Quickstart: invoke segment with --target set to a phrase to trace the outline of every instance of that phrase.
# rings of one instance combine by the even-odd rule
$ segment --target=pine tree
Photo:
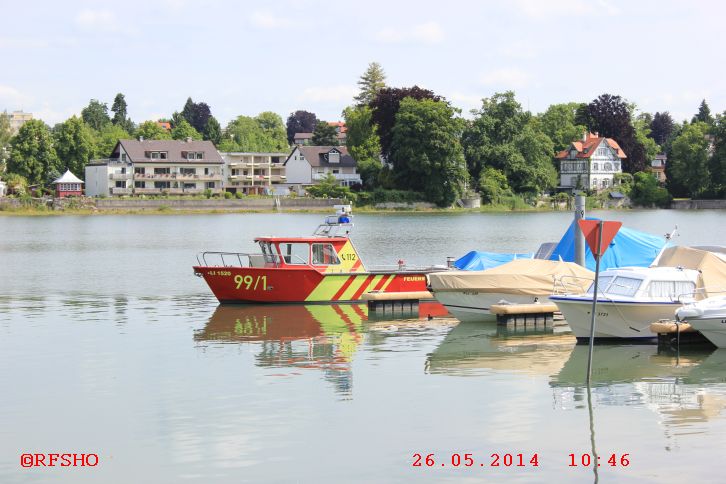
[[[380,90],[386,86],[385,81],[386,76],[380,64],[376,62],[371,62],[368,67],[357,83],[360,88],[360,93],[353,99],[362,105],[366,105],[370,104]]]
[[[703,122],[709,125],[712,125],[715,119],[711,116],[710,109],[704,98],[699,106],[698,113],[692,118],[692,123],[697,122]]]

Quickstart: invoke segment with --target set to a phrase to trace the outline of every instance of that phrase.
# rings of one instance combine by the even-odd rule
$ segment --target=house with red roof
[[[573,141],[568,148],[556,154],[556,158],[559,162],[560,180],[560,189],[567,191],[572,191],[576,189],[583,189],[602,190],[613,186],[615,174],[622,173],[622,160],[626,158],[626,155],[615,140],[610,138],[600,137],[598,133],[592,133],[586,132],[581,140]]]

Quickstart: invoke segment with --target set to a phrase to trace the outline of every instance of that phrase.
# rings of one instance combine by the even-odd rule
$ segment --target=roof
[[[345,122],[343,121],[337,121],[333,122],[328,122],[328,125],[336,127],[339,133],[344,133],[347,131],[347,127]]]
[[[625,195],[622,193],[617,191],[613,191],[609,193],[609,197],[613,199],[621,199],[625,198]]]
[[[123,146],[125,152],[130,160],[135,163],[142,162],[167,163],[217,163],[222,164],[223,160],[215,147],[211,141],[201,141],[161,140],[119,140],[112,153],[112,157],[118,157],[118,149],[119,145]],[[187,160],[186,152],[203,152],[203,159]],[[156,151],[167,152],[167,159],[151,159],[150,153]]]
[[[69,170],[67,170],[62,176],[54,181],[53,184],[68,183],[84,183],[83,181],[78,178]]]
[[[347,148],[343,146],[297,146],[288,157],[284,164],[286,164],[290,159],[295,150],[299,150],[312,167],[355,167],[357,164],[354,158],[349,155]],[[327,160],[327,154],[333,150],[337,150],[340,154],[340,163],[329,163]]]
[[[300,132],[295,134],[294,139],[308,139],[312,138],[313,134],[313,133]]]
[[[610,138],[599,137],[597,133],[587,133],[584,140],[573,141],[568,149],[558,152],[555,157],[558,159],[568,158],[570,152],[573,148],[577,150],[576,158],[583,159],[588,159],[595,153],[596,149],[603,140],[614,150],[620,159],[628,158],[615,140]]]

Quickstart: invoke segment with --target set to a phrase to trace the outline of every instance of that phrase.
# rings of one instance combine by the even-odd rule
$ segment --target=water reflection
[[[427,358],[426,368],[429,373],[451,374],[467,376],[478,375],[485,371],[513,371],[534,374],[550,375],[560,370],[567,360],[576,341],[573,336],[554,333],[552,328],[528,329],[513,328],[500,325],[463,322],[452,328],[440,344]]]
[[[364,304],[343,304],[339,305],[241,306],[219,306],[203,329],[195,334],[194,339],[199,342],[250,343],[260,347],[255,353],[255,364],[260,367],[275,368],[314,369],[322,371],[325,379],[332,383],[337,392],[348,396],[352,390],[352,380],[351,361],[356,350],[363,340],[363,322],[368,320],[368,307]]]
[[[726,407],[726,350],[714,350],[709,347],[682,348],[679,354],[671,349],[660,348],[655,345],[598,345],[593,349],[592,398],[595,406],[642,406],[657,413],[668,437],[683,434],[703,433],[708,429],[706,422],[719,416]],[[562,409],[582,408],[586,406],[587,389],[585,382],[588,348],[582,344],[573,348],[569,358],[560,371],[551,377],[550,384],[553,389],[555,406]]]

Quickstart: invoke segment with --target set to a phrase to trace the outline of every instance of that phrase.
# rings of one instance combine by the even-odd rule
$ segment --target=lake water
[[[503,482],[626,482],[723,481],[716,467],[726,443],[726,350],[682,349],[680,354],[651,345],[600,345],[595,349],[592,392],[583,386],[587,352],[568,332],[522,332],[485,324],[459,324],[449,318],[394,320],[375,319],[364,305],[219,307],[203,281],[191,274],[196,252],[204,250],[255,250],[252,239],[256,235],[297,235],[310,233],[323,216],[310,214],[0,217],[0,482],[407,482]],[[534,251],[541,242],[558,240],[573,217],[565,212],[528,214],[404,214],[356,216],[354,239],[365,262],[390,265],[401,258],[412,264],[444,263],[447,256],[458,257],[472,249],[513,252]],[[665,234],[678,224],[681,245],[726,243],[726,214],[716,211],[591,212],[655,234]],[[22,468],[23,454],[97,454],[96,466]],[[595,453],[600,456],[600,467],[582,466]]]

